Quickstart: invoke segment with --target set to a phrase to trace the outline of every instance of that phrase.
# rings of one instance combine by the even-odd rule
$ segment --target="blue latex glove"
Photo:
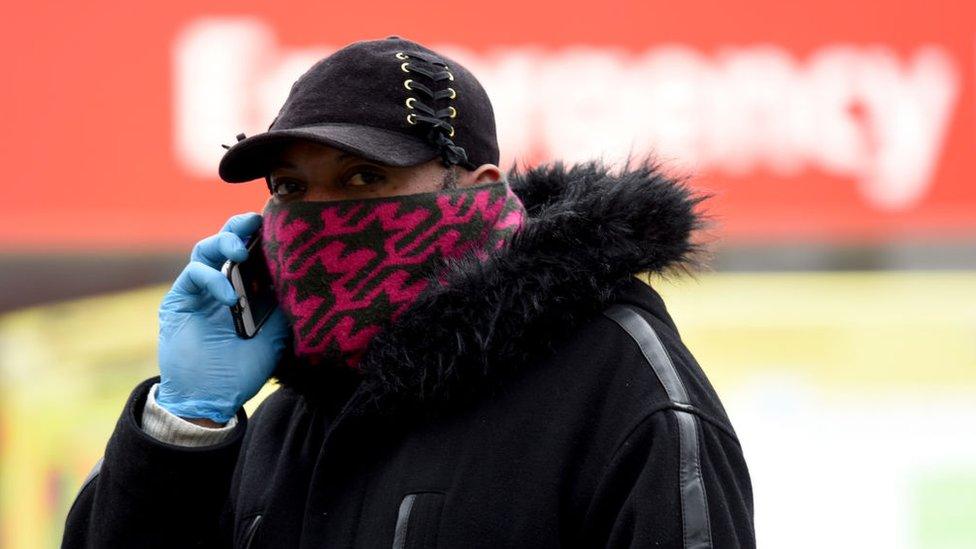
[[[244,404],[258,392],[270,376],[287,343],[291,328],[278,307],[253,338],[245,339],[236,335],[229,307],[239,299],[231,284],[220,270],[225,260],[243,261],[248,255],[242,239],[257,231],[261,223],[261,215],[253,212],[230,217],[220,232],[198,242],[193,249],[189,262],[162,300],[159,312],[158,357],[161,379],[156,398],[159,405],[175,415],[186,418],[206,418],[222,424],[228,422]]]

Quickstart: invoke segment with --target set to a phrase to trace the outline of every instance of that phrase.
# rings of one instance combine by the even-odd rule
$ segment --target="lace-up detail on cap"
[[[412,125],[423,123],[430,126],[426,137],[438,150],[445,165],[449,166],[458,164],[471,169],[475,169],[468,160],[465,149],[453,143],[455,128],[451,121],[458,117],[458,110],[452,105],[443,105],[454,100],[457,96],[456,90],[448,85],[455,79],[449,67],[441,60],[433,56],[417,53],[396,52],[395,57],[401,61],[400,68],[405,73],[413,73],[425,81],[420,81],[416,78],[407,78],[402,82],[405,89],[417,95],[406,97],[404,104],[407,110],[406,121]]]

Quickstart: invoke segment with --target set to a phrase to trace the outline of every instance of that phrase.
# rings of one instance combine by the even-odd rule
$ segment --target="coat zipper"
[[[408,494],[402,501],[399,507],[393,543],[393,549],[403,549],[406,543],[408,532],[408,525],[416,494]]]
[[[252,543],[262,516],[263,515],[256,515],[254,519],[249,526],[244,537],[244,549],[250,549]]]
[[[328,429],[323,440],[323,444],[329,443],[333,438],[334,434],[340,426],[344,426],[344,421],[366,396],[362,382],[356,388],[352,396],[346,402],[337,415]]]

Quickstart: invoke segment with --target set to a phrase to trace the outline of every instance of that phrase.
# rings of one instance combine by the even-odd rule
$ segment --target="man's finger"
[[[260,226],[262,218],[260,214],[253,212],[246,212],[248,213],[238,214],[230,217],[224,225],[220,232],[230,232],[235,234],[242,239],[252,234]]]
[[[200,262],[192,261],[184,269],[178,277],[174,284],[174,288],[187,294],[206,294],[213,297],[225,305],[230,306],[238,301],[238,296],[225,276],[219,271]]]
[[[190,261],[198,261],[216,269],[220,269],[227,258],[240,263],[248,256],[245,246],[240,237],[231,232],[221,232],[199,241],[194,247],[190,256]]]

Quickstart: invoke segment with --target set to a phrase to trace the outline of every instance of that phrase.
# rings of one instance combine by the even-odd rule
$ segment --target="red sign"
[[[110,2],[58,3],[47,1],[11,5],[0,38],[6,86],[0,89],[7,131],[0,154],[7,173],[0,228],[0,250],[105,248],[180,249],[219,228],[228,214],[261,208],[267,193],[262,183],[227,185],[215,175],[222,148],[240,132],[255,133],[267,127],[295,79],[317,59],[352,41],[396,34],[425,43],[467,65],[483,82],[494,102],[504,166],[551,160],[619,159],[653,153],[665,167],[715,196],[705,204],[725,241],[827,241],[970,238],[976,234],[976,117],[974,88],[976,9],[971,3],[879,2],[811,2],[684,3],[610,2],[573,6],[563,2],[547,7],[507,0],[479,6],[459,3],[428,4],[422,9],[399,2],[346,3],[294,2],[287,5],[255,2],[175,1],[162,4]]]

